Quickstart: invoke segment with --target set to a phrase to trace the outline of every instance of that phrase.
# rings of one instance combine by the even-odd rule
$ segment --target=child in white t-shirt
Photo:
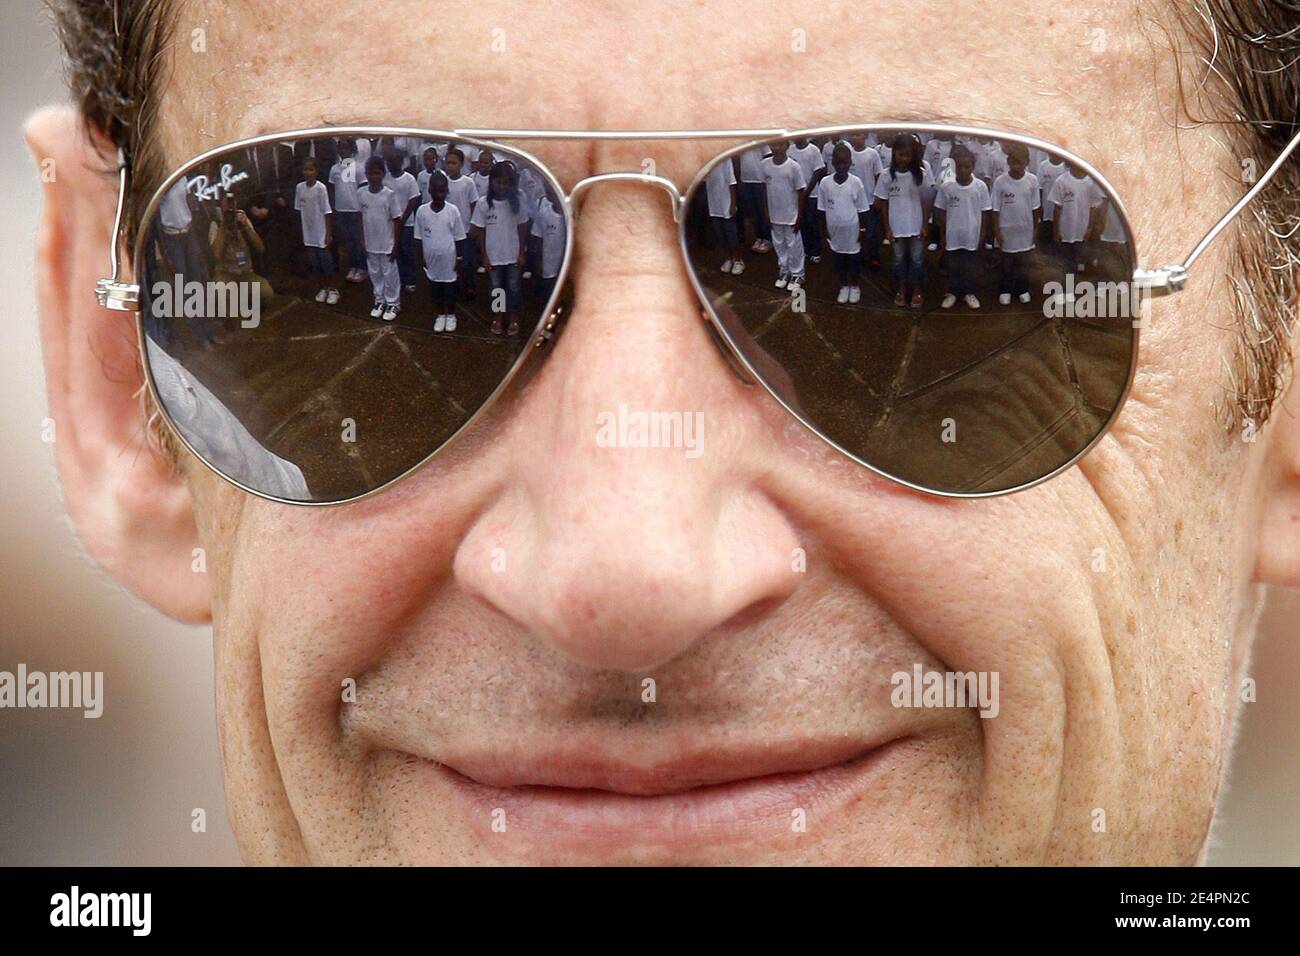
[[[435,311],[434,332],[454,332],[457,325],[455,311],[458,288],[458,243],[466,238],[466,227],[456,206],[448,201],[448,182],[445,173],[434,169],[425,182],[429,192],[429,201],[418,208],[415,216],[417,237],[420,242]]]
[[[463,148],[459,146],[450,146],[446,151],[444,159],[449,190],[448,200],[457,207],[463,222],[468,226],[472,219],[474,207],[479,197],[478,189],[472,177],[464,174],[465,156]],[[478,243],[467,239],[462,242],[460,272],[462,290],[467,298],[474,298],[476,291],[475,275],[478,264]]]
[[[787,288],[793,293],[804,283],[804,247],[800,230],[806,194],[806,181],[800,165],[788,157],[788,141],[778,141],[771,144],[771,156],[762,160],[759,165],[764,184],[764,211],[771,228],[772,242],[778,258],[778,276],[775,282],[776,288]]]
[[[563,259],[566,242],[565,224],[559,201],[549,183],[545,183],[543,196],[538,204],[530,226],[530,243],[533,247],[535,261],[540,263],[540,277],[535,290],[538,301],[544,305],[551,298]]]
[[[706,178],[705,187],[708,210],[715,237],[725,256],[720,272],[738,275],[743,273],[745,266],[735,217],[737,209],[737,183],[733,163],[724,160],[713,167]]]
[[[1000,250],[1000,276],[999,303],[1008,306],[1014,294],[1023,305],[1032,301],[1026,276],[1028,260],[1033,249],[1041,210],[1039,186],[1035,175],[1026,171],[1030,158],[1027,146],[1019,143],[1009,143],[1006,147],[1008,171],[999,175],[994,182],[992,191],[993,223]]]
[[[358,203],[361,214],[362,239],[366,250],[368,274],[373,288],[374,305],[370,313],[371,317],[394,321],[399,310],[401,289],[397,258],[401,236],[402,204],[392,189],[384,185],[385,163],[379,156],[372,155],[365,163],[367,186],[358,192]]]
[[[895,304],[901,307],[910,303],[912,308],[921,308],[924,303],[922,284],[926,277],[925,245],[922,233],[930,214],[934,190],[933,180],[929,168],[922,162],[920,143],[912,133],[898,133],[890,148],[889,169],[879,177],[874,194],[893,247],[893,278],[896,285]]]
[[[364,281],[366,276],[364,246],[361,241],[357,195],[359,190],[365,188],[364,163],[357,159],[355,141],[350,138],[339,138],[337,145],[339,158],[330,169],[328,183],[332,190],[333,222],[335,235],[342,240],[340,269],[345,256],[347,268],[345,278],[347,282],[358,283]]]
[[[861,180],[871,206],[867,214],[864,253],[869,268],[875,270],[880,268],[880,254],[883,225],[879,211],[874,202],[876,184],[884,169],[880,153],[866,133],[857,132],[850,135],[849,140],[851,163],[851,172]]]
[[[1104,194],[1081,168],[1069,163],[1067,171],[1056,180],[1049,195],[1053,216],[1053,238],[1067,273],[1071,268],[1080,273],[1086,270],[1087,253],[1086,244],[1096,236],[1097,216],[1094,211],[1105,202]]]
[[[334,264],[330,249],[332,242],[332,210],[326,185],[319,180],[319,167],[316,159],[310,156],[304,159],[302,167],[304,181],[297,184],[295,189],[294,208],[300,215],[302,241],[307,253],[309,272],[319,277],[319,287],[314,301],[333,305],[339,301],[339,293],[334,282]]]
[[[815,201],[822,218],[822,227],[833,254],[835,279],[840,285],[836,303],[858,303],[861,297],[860,278],[862,265],[861,236],[865,229],[870,202],[863,182],[851,172],[852,152],[849,145],[841,143],[833,147],[831,161],[833,173],[820,179],[815,189]]]
[[[520,330],[518,319],[522,296],[521,272],[525,261],[529,219],[518,185],[518,176],[513,162],[505,160],[493,164],[488,181],[488,193],[476,204],[471,221],[471,236],[479,244],[482,261],[488,265],[492,294],[491,309],[494,315],[491,327],[492,334],[518,335]],[[503,314],[509,325],[503,328]]]
[[[1042,214],[1039,233],[1041,241],[1050,246],[1053,241],[1053,209],[1049,199],[1052,188],[1056,180],[1067,171],[1066,164],[1054,155],[1049,155],[1039,163],[1035,170],[1039,183]]]
[[[819,179],[826,174],[827,167],[820,148],[808,138],[793,139],[788,151],[788,157],[799,163],[805,179],[805,204],[801,212],[801,233],[808,261],[814,264],[820,263],[822,248],[820,224],[812,195]]]
[[[957,145],[948,150],[954,169],[954,178],[938,187],[934,207],[935,220],[943,237],[948,274],[948,291],[941,303],[941,308],[950,309],[961,297],[970,309],[980,309],[980,303],[975,293],[979,251],[988,234],[989,212],[992,208],[987,184],[974,176],[975,157],[966,146]]]

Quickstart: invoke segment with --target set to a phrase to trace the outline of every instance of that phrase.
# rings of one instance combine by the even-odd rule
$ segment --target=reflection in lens
[[[958,494],[996,493],[1037,481],[1073,460],[1101,433],[1124,397],[1135,356],[1140,299],[1132,284],[1133,258],[1129,233],[1108,192],[1067,157],[1008,140],[943,133],[892,132],[881,128],[751,146],[713,165],[692,192],[685,241],[696,279],[713,307],[722,330],[768,388],[810,425],[854,456],[889,475],[929,490]]]
[[[158,202],[145,234],[142,304],[145,352],[155,389],[171,422],[195,453],[227,478],[264,495],[295,501],[324,502],[349,499],[394,480],[425,459],[467,423],[515,368],[555,289],[567,245],[565,210],[547,175],[511,151],[458,140],[341,135],[267,142],[235,148],[185,170]]]

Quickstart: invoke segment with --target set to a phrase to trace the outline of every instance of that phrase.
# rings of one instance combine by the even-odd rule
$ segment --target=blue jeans
[[[926,277],[925,248],[925,239],[919,236],[901,238],[895,237],[893,241],[894,258],[892,272],[895,283],[919,283],[924,281]]]
[[[506,293],[506,311],[511,312],[519,311],[521,303],[521,269],[516,263],[507,265],[492,266],[489,271],[490,282],[493,291],[504,288]]]

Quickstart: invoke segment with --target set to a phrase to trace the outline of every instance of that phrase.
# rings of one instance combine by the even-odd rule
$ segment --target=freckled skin
[[[1210,250],[1185,294],[1156,303],[1142,338],[1142,362],[1123,418],[1081,465],[1032,490],[995,500],[945,501],[897,489],[833,454],[732,374],[703,329],[662,194],[653,188],[601,184],[582,199],[569,324],[540,374],[437,461],[380,496],[338,510],[283,507],[248,498],[191,461],[187,469],[200,540],[208,552],[222,750],[233,824],[249,862],[483,862],[1196,863],[1201,857],[1224,764],[1257,593],[1253,577],[1265,445],[1237,442],[1212,411],[1224,402],[1223,358],[1231,344],[1227,244]],[[1173,69],[1141,40],[1132,3],[1020,5],[1022,55],[1007,60],[1003,25],[978,3],[748,5],[681,4],[659,17],[634,2],[587,6],[507,4],[470,23],[427,16],[427,4],[398,0],[376,18],[371,4],[182,5],[178,35],[207,26],[208,53],[178,52],[160,122],[172,161],[257,131],[350,122],[441,127],[705,128],[793,126],[929,115],[1035,133],[1093,159],[1124,196],[1145,265],[1179,259],[1237,194],[1211,130],[1174,130],[1160,115],[1174,106]],[[887,726],[915,738],[891,775],[832,815],[809,818],[807,833],[766,835],[679,855],[633,844],[591,860],[532,836],[486,835],[448,786],[416,773],[412,757],[537,733],[599,741],[647,764],[677,754],[685,741],[776,740],[803,731],[853,732]],[[682,187],[719,143],[530,144],[566,186],[590,173],[641,168],[645,158]],[[889,705],[889,675],[914,663],[1000,673],[1000,715],[983,721],[970,711],[900,712]],[[704,411],[706,444],[699,460],[596,447],[595,416],[618,406]],[[1134,41],[1119,55],[1089,51],[1090,28]],[[655,678],[656,703],[641,703],[643,678]],[[341,703],[341,682],[356,680],[357,702]],[[807,552],[807,572],[789,570],[796,547]],[[806,51],[791,51],[793,29],[806,31]],[[275,16],[293,19],[289,44]]]

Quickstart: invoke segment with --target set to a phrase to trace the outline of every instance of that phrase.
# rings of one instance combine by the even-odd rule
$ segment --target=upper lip
[[[436,760],[443,766],[481,785],[500,788],[540,787],[577,790],[596,790],[635,796],[659,796],[775,775],[805,773],[852,762],[887,744],[846,738],[783,741],[769,744],[727,745],[694,749],[661,758],[602,751],[597,747],[566,746],[548,751],[514,745],[507,749],[449,751]]]

